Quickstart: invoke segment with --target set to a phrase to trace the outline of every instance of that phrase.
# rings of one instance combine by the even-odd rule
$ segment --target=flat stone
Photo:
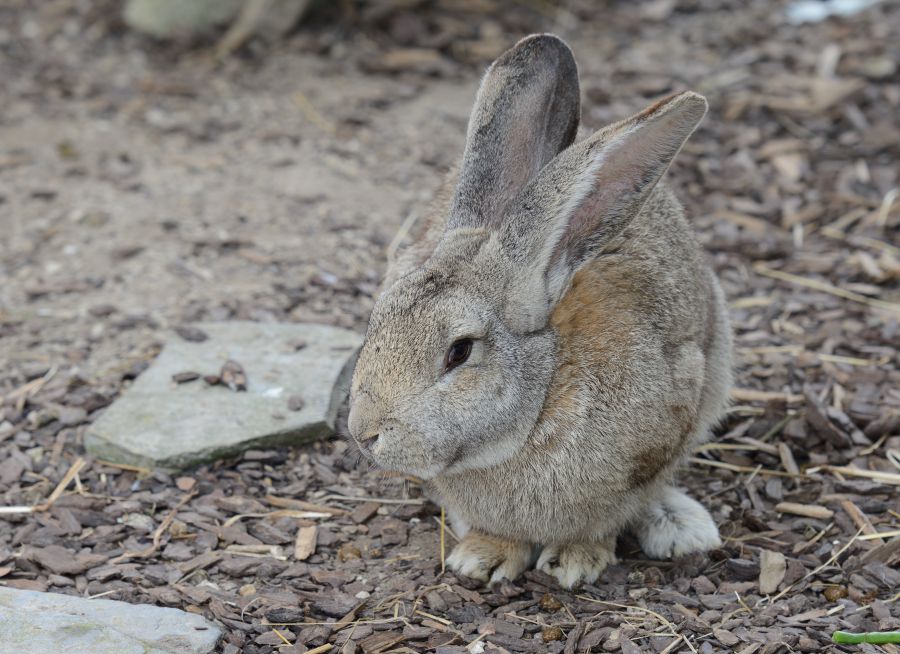
[[[128,0],[124,8],[123,17],[126,24],[133,29],[161,39],[207,33],[229,22],[239,13],[243,0]]]
[[[311,3],[311,0],[281,0],[265,3],[250,3],[245,0],[128,0],[123,11],[123,21],[132,29],[159,39],[183,38],[207,34],[229,24],[238,23],[247,36],[256,35],[271,39],[284,35],[296,24]],[[250,4],[257,5],[248,10]]]
[[[363,340],[356,333],[324,325],[229,322],[195,325],[210,337],[202,342],[190,341],[174,334],[152,365],[135,380],[134,384],[89,427],[84,440],[87,450],[97,458],[137,466],[178,470],[250,449],[306,442],[333,432],[338,411],[346,400],[353,365],[351,359]],[[223,385],[212,386],[201,380],[178,384],[172,377],[186,370],[217,376],[228,359],[241,365],[247,377],[246,391],[234,391]],[[293,411],[288,403],[292,396],[303,397],[304,405]],[[307,345],[299,350],[293,345],[301,339]]]
[[[45,654],[49,652],[89,652],[93,654],[203,654],[212,651],[222,636],[221,629],[201,616],[176,609],[132,604],[104,599],[90,600],[61,594],[37,592],[0,587],[0,642],[3,650],[20,654]]]

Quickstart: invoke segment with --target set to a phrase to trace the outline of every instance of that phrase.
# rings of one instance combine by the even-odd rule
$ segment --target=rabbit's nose
[[[364,397],[360,397],[351,402],[348,418],[348,428],[353,438],[361,442],[365,439],[366,435],[370,434],[377,433],[373,428],[374,418],[374,407],[370,401]]]

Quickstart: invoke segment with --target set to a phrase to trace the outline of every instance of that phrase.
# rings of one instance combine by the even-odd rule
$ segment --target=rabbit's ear
[[[557,37],[547,34],[527,36],[502,55],[490,66],[479,88],[468,126],[466,146],[446,230],[464,227],[495,226],[499,224],[509,203],[544,166],[575,139],[580,115],[577,67],[569,47]]]
[[[583,264],[598,255],[611,239],[618,235],[640,211],[656,184],[707,111],[707,102],[701,95],[686,92],[661,101],[629,119],[605,128],[560,154],[519,197],[513,217],[504,224],[500,234],[501,242],[515,266],[507,311],[521,330],[538,329],[545,325],[551,311],[567,290],[572,277]]]

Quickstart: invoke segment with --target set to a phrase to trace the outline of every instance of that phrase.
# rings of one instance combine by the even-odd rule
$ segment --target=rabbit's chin
[[[436,476],[447,476],[460,474],[470,471],[491,468],[507,462],[518,454],[524,443],[524,439],[508,437],[500,440],[482,444],[459,454]]]
[[[521,449],[526,439],[513,436],[509,436],[493,442],[459,446],[449,456],[442,460],[433,460],[426,462],[416,461],[405,455],[407,452],[376,452],[365,455],[367,459],[380,469],[395,473],[411,475],[426,481],[445,476],[454,476],[470,471],[490,468],[504,463],[515,457]]]

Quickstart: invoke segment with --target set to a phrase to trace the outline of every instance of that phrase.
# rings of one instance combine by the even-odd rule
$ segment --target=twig
[[[13,514],[42,512],[47,511],[62,494],[85,464],[85,460],[80,456],[70,467],[46,501],[40,504],[32,506],[22,506],[0,507],[0,514]]]
[[[197,494],[194,491],[185,495],[163,520],[154,532],[151,545],[143,550],[138,552],[125,552],[119,556],[109,561],[110,564],[116,564],[134,558],[146,558],[153,555],[159,548],[162,536],[171,524],[180,509]]]
[[[825,562],[813,570],[809,572],[796,582],[786,587],[780,592],[769,600],[770,604],[775,602],[785,595],[797,585],[809,578],[817,574],[832,564],[858,539],[862,532],[861,528],[852,538]],[[768,598],[762,598],[758,604],[764,602]]]

